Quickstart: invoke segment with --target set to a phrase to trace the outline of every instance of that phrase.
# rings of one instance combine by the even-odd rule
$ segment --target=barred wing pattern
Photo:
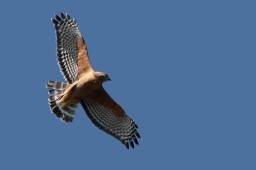
[[[134,143],[138,145],[138,139],[136,138],[140,138],[140,136],[138,132],[138,127],[134,121],[128,116],[118,104],[114,102],[112,98],[107,94],[103,88],[96,92],[101,94],[102,95],[96,94],[92,97],[94,98],[84,98],[81,102],[81,104],[90,120],[95,124],[95,126],[102,130],[108,134],[114,137],[120,141],[129,149],[130,145],[133,149],[134,147]],[[123,113],[122,114],[116,113],[116,109],[112,109],[108,106],[112,106],[118,107],[118,109],[123,111]],[[105,106],[101,101],[108,102]]]
[[[79,50],[77,44],[78,39],[83,37],[82,36],[79,30],[79,27],[75,20],[70,18],[70,17],[67,13],[65,16],[62,12],[60,18],[57,14],[55,19],[52,18],[52,21],[55,27],[57,40],[57,47],[58,63],[61,71],[65,79],[70,83],[74,82],[77,76],[78,64],[78,54]]]
[[[100,129],[114,137],[120,141],[129,149],[129,147],[134,148],[134,144],[139,144],[137,139],[141,137],[138,132],[138,127],[135,123],[125,112],[106,92],[103,87],[101,87],[93,91],[80,102],[90,120]],[[64,15],[62,12],[60,16],[56,15],[52,21],[55,27],[56,34],[57,40],[57,47],[58,63],[61,71],[64,77],[69,84],[73,84],[77,80],[84,77],[86,72],[94,72],[91,66],[88,55],[87,47],[85,42],[79,30],[78,24],[75,20],[70,18],[68,14]],[[49,101],[50,106],[52,111],[59,117],[64,117],[60,113],[62,110],[57,108],[56,102],[57,98],[63,91],[63,90],[56,89],[58,84],[60,83],[56,83],[56,87],[51,85],[52,81],[47,87],[51,90],[50,95],[52,96]],[[63,110],[70,113],[71,112],[75,111],[76,105],[72,106],[72,110]],[[66,119],[62,119],[67,122],[73,119]]]

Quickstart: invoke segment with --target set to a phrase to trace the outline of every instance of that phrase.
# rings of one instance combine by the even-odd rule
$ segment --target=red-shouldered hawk
[[[140,138],[138,131],[138,127],[135,123],[126,113],[119,104],[114,101],[103,88],[102,84],[110,79],[106,73],[93,71],[88,55],[87,47],[79,29],[77,22],[67,14],[65,16],[62,12],[60,16],[56,15],[55,19],[51,19],[55,27],[57,39],[57,49],[58,63],[61,71],[67,83],[53,81],[49,81],[47,84],[50,96],[48,100],[52,113],[53,113],[64,122],[72,122],[78,104],[81,103],[87,115],[95,126],[122,142],[127,148],[131,147],[134,148],[134,143],[138,145],[138,138]]]

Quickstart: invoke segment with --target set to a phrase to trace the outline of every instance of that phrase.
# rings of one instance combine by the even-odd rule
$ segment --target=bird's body
[[[67,86],[66,90],[65,91],[62,96],[61,96],[57,102],[57,103],[60,107],[62,109],[70,105],[74,105],[79,104],[82,99],[89,96],[92,92],[93,94],[95,90],[100,88],[101,87],[103,82],[100,80],[98,74],[96,74],[100,72],[94,72],[92,71],[85,74],[79,79],[73,83]]]
[[[49,91],[50,98],[49,96],[48,102],[53,113],[64,122],[72,122],[78,105],[80,102],[87,115],[95,126],[119,140],[129,148],[129,146],[134,147],[134,143],[138,144],[137,138],[141,138],[138,132],[138,127],[126,113],[123,108],[112,99],[105,90],[102,85],[105,82],[110,80],[109,76],[106,73],[94,71],[90,63],[86,44],[79,30],[78,25],[74,19],[71,19],[69,15],[61,14],[61,17],[55,15],[56,19],[52,19],[56,30],[57,40],[57,48],[58,62],[61,72],[68,83],[64,83],[55,81],[50,81],[46,84]]]

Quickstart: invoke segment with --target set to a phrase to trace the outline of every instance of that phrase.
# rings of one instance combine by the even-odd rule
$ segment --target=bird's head
[[[109,75],[103,72],[95,72],[95,76],[99,79],[98,80],[102,82],[102,83],[107,81],[111,81],[110,77],[108,76]]]

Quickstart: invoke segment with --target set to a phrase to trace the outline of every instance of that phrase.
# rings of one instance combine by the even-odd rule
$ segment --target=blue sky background
[[[0,70],[1,80],[0,161],[0,169],[63,169],[117,169],[128,170],[132,169],[217,170],[237,169],[256,170],[256,121],[255,107],[256,99],[256,50],[256,34],[255,1],[185,1],[86,1],[81,2],[69,1],[11,1],[0,2],[1,26],[0,36],[1,56]],[[54,28],[49,19],[60,12],[67,12],[78,21],[82,33],[87,43],[92,64],[95,70],[107,72],[113,80],[103,85],[113,97],[139,125],[142,138],[138,147],[133,150],[128,150],[116,140],[95,128],[80,106],[72,124],[64,124],[51,114],[47,102],[48,95],[44,84],[49,80],[63,81],[56,60],[56,46]]]

